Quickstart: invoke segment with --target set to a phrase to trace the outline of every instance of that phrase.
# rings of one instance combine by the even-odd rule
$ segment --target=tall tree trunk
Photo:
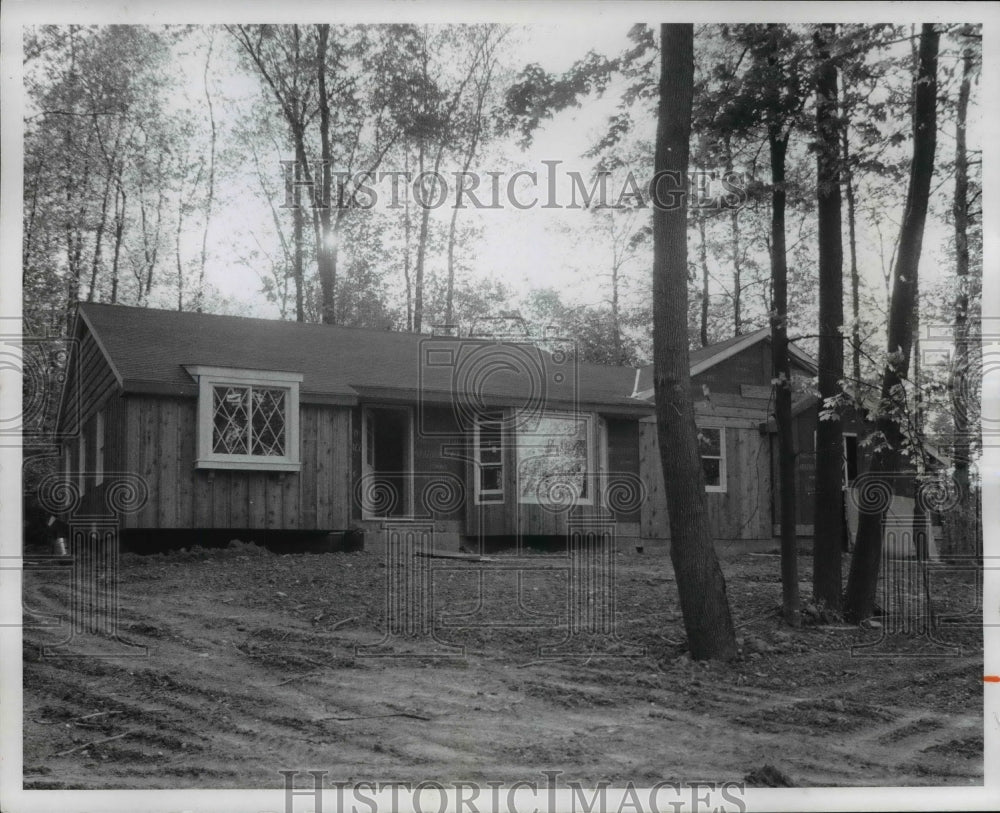
[[[788,624],[797,626],[800,622],[796,528],[796,456],[793,431],[791,378],[787,333],[787,268],[785,226],[786,194],[785,185],[785,165],[787,138],[780,121],[773,121],[768,128],[768,135],[772,180],[771,264],[772,271],[771,340],[773,378],[775,382],[775,416],[778,446],[779,514],[783,616]]]
[[[827,607],[840,611],[842,590],[841,559],[844,532],[843,491],[843,442],[840,416],[824,417],[825,403],[841,393],[840,381],[843,375],[843,261],[840,184],[838,168],[840,148],[838,109],[838,74],[836,64],[830,56],[830,45],[835,35],[835,24],[820,26],[814,35],[818,64],[816,94],[818,221],[819,321],[818,386],[821,403],[816,427],[815,500],[813,562],[813,589],[816,600]]]
[[[739,336],[742,332],[742,260],[740,240],[740,230],[738,218],[740,207],[731,207],[730,212],[731,240],[733,275],[734,335]],[[730,178],[733,170],[731,144],[728,135],[725,139],[726,176]]]
[[[321,182],[321,200],[319,208],[320,236],[318,248],[318,266],[322,295],[322,323],[336,324],[335,289],[334,236],[331,229],[331,168],[330,164],[332,156],[330,126],[330,99],[326,81],[326,61],[330,24],[318,24],[317,80],[320,121],[320,134],[321,156],[323,162]]]
[[[177,224],[175,232],[175,254],[177,273],[177,311],[183,311],[184,276],[183,265],[181,253],[181,236],[183,231],[184,213],[184,202],[182,197],[183,189],[181,189],[178,202]]]
[[[413,332],[420,333],[422,328],[423,310],[424,271],[429,227],[430,207],[426,205],[434,197],[427,197],[420,201],[421,207],[414,272],[413,323]],[[419,150],[419,176],[423,178],[425,163],[425,154],[422,140]],[[433,188],[436,190],[436,174]]]
[[[654,378],[658,440],[668,506],[671,542],[671,555],[691,656],[696,659],[733,659],[737,650],[724,579],[712,542],[705,505],[705,481],[699,452],[691,391],[687,330],[687,199],[681,195],[678,205],[653,210],[654,254]],[[665,24],[661,26],[661,67],[655,159],[655,173],[672,172],[675,186],[683,189],[688,167],[693,89],[693,26],[689,24]]]
[[[793,428],[791,375],[787,333],[788,305],[787,301],[786,190],[786,157],[789,135],[784,115],[777,105],[767,107],[768,122],[767,129],[772,182],[771,205],[772,212],[770,237],[772,298],[770,311],[772,370],[775,392],[775,418],[778,448],[778,490],[783,618],[792,626],[800,625],[796,527],[797,523],[796,484],[796,453]],[[780,56],[777,45],[778,25],[768,25],[768,43],[767,60],[769,73],[780,74]]]
[[[115,240],[112,263],[111,288],[111,295],[110,300],[111,304],[117,304],[119,288],[121,251],[123,244],[126,214],[127,195],[119,182],[116,189],[115,228]]]
[[[305,281],[304,276],[304,215],[301,201],[296,197],[294,209],[294,274],[296,289],[296,321],[305,322],[304,296]],[[305,147],[305,137],[303,128],[295,127],[293,133],[297,162],[302,168],[303,178],[309,191],[310,208],[315,215],[315,191],[308,165],[308,159]]]
[[[293,208],[293,274],[295,285],[296,313],[296,321],[305,322],[304,302],[303,257],[303,225],[304,215],[301,206]]]
[[[936,150],[936,112],[938,35],[933,24],[923,24],[921,31],[918,54],[919,64],[915,96],[913,151],[904,216],[900,232],[899,249],[893,273],[888,330],[888,360],[884,370],[881,391],[882,404],[892,404],[893,412],[905,411],[902,395],[903,383],[906,379],[913,336],[912,318],[917,276]],[[845,600],[845,614],[850,620],[860,621],[871,616],[874,608],[882,548],[882,511],[861,511],[854,555],[852,559]],[[884,439],[874,450],[869,473],[874,476],[898,473],[900,467],[902,434],[895,415],[882,409],[877,419],[876,429]],[[887,479],[880,484],[891,493],[893,484]]]
[[[445,323],[451,326],[454,318],[455,248],[458,207],[456,198],[456,204],[453,209],[449,228]],[[492,73],[492,68],[487,75],[483,85],[479,90],[476,112],[468,148],[462,170],[464,178],[469,171],[477,150],[482,128],[482,113]]]
[[[93,302],[97,285],[98,275],[101,267],[103,237],[107,226],[108,210],[112,181],[112,177],[108,176],[105,183],[99,220],[95,232],[95,244],[91,267],[91,273],[87,297],[87,302]]]
[[[196,312],[202,312],[204,301],[204,291],[208,240],[214,200],[215,161],[217,132],[214,110],[208,81],[210,64],[214,43],[214,34],[209,43],[208,51],[206,56],[203,79],[210,126],[209,159],[206,197],[205,202],[205,221],[202,236],[198,282],[196,294]]]
[[[844,187],[847,203],[849,248],[850,256],[850,275],[852,318],[851,338],[852,356],[852,382],[855,393],[860,393],[861,377],[860,283],[857,255],[856,224],[856,206],[848,136],[849,123],[846,109],[842,112],[843,122],[841,133],[843,172]]]
[[[976,552],[974,503],[971,497],[970,458],[971,454],[970,433],[974,428],[969,421],[971,372],[976,367],[970,363],[969,319],[970,301],[968,229],[969,221],[968,192],[968,163],[966,130],[973,63],[972,49],[966,48],[963,53],[963,69],[956,114],[955,181],[953,205],[956,263],[955,270],[958,286],[955,302],[954,355],[952,390],[954,422],[954,442],[952,448],[955,480],[960,491],[961,506],[948,517],[946,543],[948,555],[968,555]]]

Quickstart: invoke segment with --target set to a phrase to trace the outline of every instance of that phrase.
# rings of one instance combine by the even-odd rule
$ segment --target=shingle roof
[[[195,384],[184,365],[199,365],[302,373],[301,394],[303,400],[352,403],[360,397],[415,400],[419,392],[428,400],[449,401],[455,393],[476,394],[485,404],[522,404],[534,396],[554,405],[589,404],[611,411],[647,413],[651,406],[630,397],[635,383],[635,369],[571,362],[530,345],[479,339],[467,339],[242,317],[213,315],[81,302],[78,313],[93,332],[125,390],[195,395]]]

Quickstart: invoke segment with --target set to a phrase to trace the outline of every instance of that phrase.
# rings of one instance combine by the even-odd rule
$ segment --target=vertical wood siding
[[[705,497],[712,537],[721,540],[743,540],[768,539],[772,538],[770,457],[767,436],[761,434],[752,421],[730,418],[713,417],[712,423],[726,426],[727,488],[726,493],[706,492]],[[640,464],[648,492],[647,499],[641,509],[641,534],[646,539],[670,539],[666,499],[655,422],[640,422]],[[699,423],[705,420],[699,415]]]
[[[124,453],[115,451],[124,462],[124,470],[137,473],[146,480],[150,496],[147,505],[135,515],[126,518],[126,528],[257,528],[279,530],[344,530],[350,525],[351,477],[351,411],[346,408],[305,404],[300,407],[301,472],[284,473],[253,471],[195,469],[196,400],[155,396],[128,396],[121,400],[124,415],[116,417],[124,439]]]

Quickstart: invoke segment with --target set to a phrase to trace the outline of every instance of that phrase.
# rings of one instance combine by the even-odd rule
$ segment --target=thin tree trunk
[[[623,341],[621,328],[620,305],[620,263],[616,261],[613,265],[611,277],[612,294],[610,305],[611,309],[614,350],[615,354],[615,364],[624,365]]]
[[[296,313],[296,321],[305,322],[304,305],[303,260],[303,214],[302,207],[298,205],[293,210],[293,275],[295,283]]]
[[[796,626],[800,623],[796,526],[796,456],[793,431],[791,381],[787,333],[787,270],[785,224],[786,195],[785,186],[785,158],[787,147],[787,135],[783,134],[781,122],[772,122],[768,129],[768,136],[772,178],[771,264],[772,269],[771,341],[773,378],[775,382],[775,416],[778,446],[780,549],[781,555],[782,605],[785,622]]]
[[[843,122],[841,133],[844,187],[847,203],[849,245],[852,319],[851,337],[852,355],[852,382],[855,392],[860,392],[861,379],[860,281],[857,257],[856,222],[856,206],[852,171],[850,163],[849,139],[848,134],[849,124],[846,109],[842,112]]]
[[[731,240],[733,273],[733,279],[734,335],[740,335],[742,331],[741,295],[742,291],[742,264],[739,221],[738,222],[739,207],[732,207],[730,211]],[[726,166],[727,177],[731,175],[733,168],[730,138],[726,137],[725,142]]]
[[[304,297],[305,282],[304,277],[304,219],[303,208],[300,200],[296,198],[294,211],[294,274],[296,286],[296,321],[305,322]],[[302,128],[294,127],[293,134],[297,163],[302,167],[303,178],[310,192],[309,198],[311,208],[315,216],[315,194],[313,185],[309,183],[312,179],[308,166],[308,160],[305,148],[305,137]]]
[[[469,146],[463,166],[463,177],[468,173],[475,156],[482,130],[482,114],[492,75],[493,69],[491,64],[478,90],[477,104]],[[458,211],[457,198],[456,204],[453,208],[449,231],[445,321],[446,325],[452,325],[454,318],[454,299],[455,265],[454,252],[456,240],[456,227]]]
[[[842,589],[841,558],[844,531],[843,492],[843,440],[839,410],[831,417],[824,415],[828,401],[841,393],[840,381],[843,375],[843,258],[840,184],[838,166],[840,147],[838,111],[838,74],[836,64],[830,56],[830,45],[835,35],[835,25],[829,24],[819,27],[814,36],[818,62],[816,97],[818,220],[819,322],[818,387],[821,401],[816,428],[815,499],[813,561],[813,589],[816,600],[829,608],[840,611]]]
[[[321,157],[323,162],[321,183],[322,193],[319,209],[320,239],[318,249],[318,271],[320,278],[322,297],[322,322],[326,324],[336,324],[335,297],[335,287],[334,238],[331,231],[331,168],[330,101],[326,80],[326,61],[330,24],[318,24],[317,80],[320,121],[320,137]]]
[[[121,250],[123,242],[125,223],[127,196],[121,185],[117,183],[116,196],[115,223],[115,242],[112,263],[111,290],[110,304],[116,304],[118,300]]]
[[[205,221],[203,230],[198,281],[198,286],[196,294],[196,312],[202,312],[204,301],[204,290],[208,240],[214,200],[214,180],[217,131],[213,105],[208,82],[210,64],[214,43],[214,35],[209,44],[204,70],[204,86],[210,125],[209,162],[205,208]]]
[[[102,199],[100,216],[95,233],[95,244],[91,269],[91,274],[87,298],[87,302],[93,302],[102,258],[102,245],[104,232],[107,226],[107,217],[112,179],[109,175],[106,181]]]
[[[786,156],[789,136],[785,129],[785,120],[778,109],[770,109],[767,129],[771,169],[772,190],[771,203],[772,212],[770,240],[772,296],[770,321],[771,327],[772,373],[775,390],[775,417],[778,447],[778,487],[782,596],[783,615],[787,623],[796,626],[800,623],[796,526],[797,522],[796,485],[796,454],[793,429],[791,376],[787,332],[787,275],[786,218],[787,193],[786,188]],[[773,39],[778,26],[768,25],[768,35],[772,39],[767,59],[770,72],[778,73],[780,57]]]
[[[177,272],[177,309],[179,312],[183,311],[184,277],[183,268],[183,263],[181,255],[181,237],[183,230],[184,212],[183,189],[182,187],[178,203],[177,227],[175,233],[175,252]]]
[[[702,347],[706,347],[709,343],[708,334],[709,300],[709,269],[707,259],[707,251],[705,221],[704,215],[699,215],[697,219],[699,231],[699,255],[702,274],[702,290],[700,316],[700,342]]]
[[[425,204],[434,198],[430,198],[422,201],[414,273],[413,326],[413,332],[421,333],[423,316],[423,296],[424,268],[429,227],[430,208]],[[419,150],[419,176],[423,178],[425,164],[424,147],[422,141]]]
[[[971,427],[969,417],[971,375],[969,330],[970,302],[968,230],[969,220],[968,193],[968,162],[966,130],[973,63],[972,49],[966,48],[963,53],[963,68],[956,115],[955,180],[953,213],[958,290],[955,301],[955,327],[954,331],[955,359],[953,370],[952,390],[954,422],[954,442],[952,448],[955,480],[958,486],[961,500],[960,507],[948,517],[947,549],[950,555],[968,555],[976,552],[973,508],[970,491]]]
[[[713,547],[705,505],[705,481],[698,446],[691,391],[687,330],[687,200],[682,195],[679,205],[653,211],[654,259],[654,376],[658,441],[666,491],[671,539],[670,551],[691,656],[696,659],[730,659],[736,656],[736,644],[724,579]],[[659,87],[660,102],[656,141],[655,166],[656,173],[673,172],[675,185],[682,187],[688,168],[693,88],[693,26],[689,24],[661,24],[661,71]]]
[[[936,113],[938,34],[933,24],[923,24],[919,44],[919,66],[915,96],[913,152],[904,217],[900,232],[899,249],[893,273],[888,330],[888,361],[884,369],[881,392],[882,403],[893,405],[893,411],[906,410],[902,397],[903,383],[906,379],[913,336],[912,318],[916,289],[916,282],[932,179],[936,146]],[[874,609],[882,549],[882,528],[884,509],[861,511],[854,555],[852,559],[845,600],[845,614],[850,620],[860,621],[871,616]],[[899,474],[902,436],[896,416],[883,410],[877,418],[876,429],[884,439],[874,450],[869,473],[875,478],[883,474]],[[892,494],[892,481],[882,477],[880,485]]]

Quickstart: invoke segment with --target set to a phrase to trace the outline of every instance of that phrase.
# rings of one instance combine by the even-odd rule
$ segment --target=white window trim
[[[595,413],[582,413],[546,411],[541,414],[541,418],[562,418],[570,420],[582,420],[586,423],[587,453],[587,463],[585,475],[587,486],[587,497],[574,500],[573,505],[587,506],[594,504],[594,494],[599,478],[594,468],[596,457],[595,426],[597,417]],[[516,493],[518,504],[542,505],[536,495],[523,496],[519,479],[521,456],[520,433],[518,431],[516,449],[516,471],[518,475],[518,481],[516,485]]]
[[[100,410],[96,413],[95,420],[95,486],[99,486],[103,483],[104,475],[105,439],[105,419],[104,410]]]
[[[504,429],[504,414],[498,411],[496,420],[478,416],[474,423],[473,444],[474,472],[474,500],[476,505],[502,505],[506,499],[504,486],[506,465],[505,466]],[[500,444],[500,489],[481,489],[480,430],[480,425],[487,422],[500,424],[501,439]]]
[[[721,462],[719,466],[720,472],[719,481],[719,485],[711,485],[707,483],[705,489],[706,493],[727,493],[727,457],[726,434],[726,427],[720,425],[704,424],[697,427],[699,432],[703,429],[714,429],[719,431],[720,435],[720,453],[718,457],[710,455],[703,455],[699,448],[699,459],[717,459]]]
[[[197,447],[195,467],[199,469],[218,469],[272,471],[300,471],[299,410],[299,385],[304,377],[298,373],[191,365],[184,367],[198,382],[199,388],[197,412]],[[285,456],[245,455],[216,453],[212,449],[213,425],[213,391],[216,386],[257,386],[286,390],[286,452]]]

